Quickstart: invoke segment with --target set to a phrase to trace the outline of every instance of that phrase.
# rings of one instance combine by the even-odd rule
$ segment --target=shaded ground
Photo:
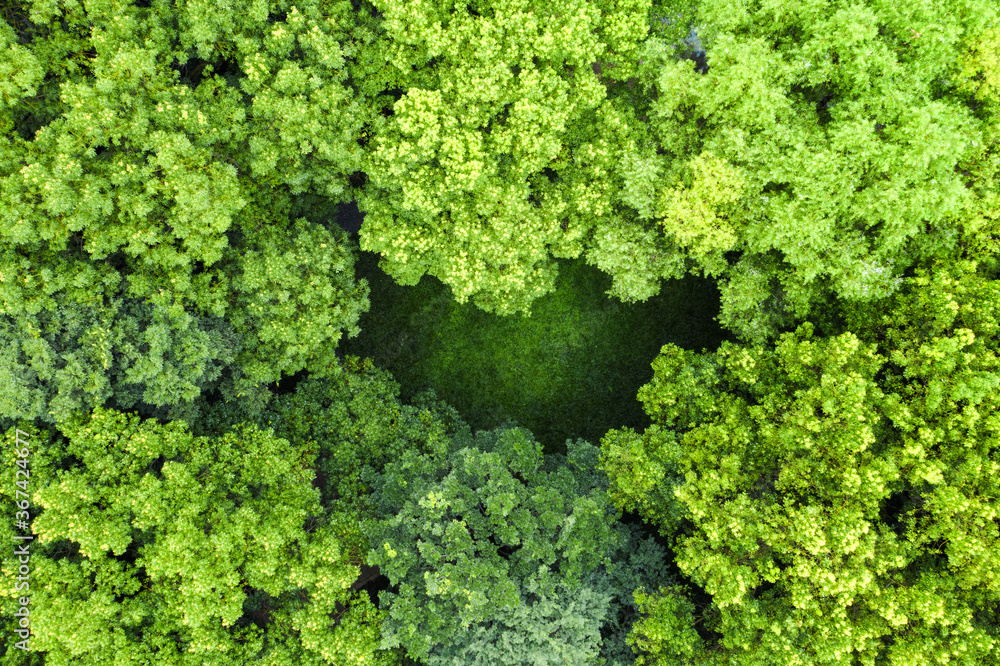
[[[445,284],[427,275],[414,287],[400,287],[377,267],[378,254],[359,252],[357,275],[369,279],[372,307],[360,320],[361,335],[341,343],[343,353],[372,358],[375,364],[390,371],[401,385],[401,397],[406,400],[422,388],[433,387],[439,396],[457,408],[473,429],[490,429],[511,418],[532,431],[548,452],[565,452],[565,439],[581,437],[596,444],[608,429],[627,425],[641,430],[650,423],[635,398],[637,390],[653,376],[650,364],[663,344],[670,342],[689,348],[716,348],[724,335],[712,318],[718,313],[718,293],[711,281],[690,277],[665,286],[660,295],[642,304],[627,305],[605,296],[612,279],[581,260],[561,260],[557,290],[537,301],[531,318],[495,316],[470,304],[457,305]]]

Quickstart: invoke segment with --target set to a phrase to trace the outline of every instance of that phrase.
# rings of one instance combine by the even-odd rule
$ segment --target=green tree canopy
[[[327,376],[306,378],[297,385],[294,392],[276,397],[260,418],[260,425],[273,428],[277,435],[317,451],[316,469],[319,476],[326,506],[335,505],[360,514],[368,509],[367,496],[373,488],[361,479],[365,469],[380,473],[388,463],[402,459],[409,452],[428,452],[469,429],[456,410],[436,397],[433,391],[417,394],[408,405],[401,402],[399,385],[387,371],[376,368],[370,360],[348,356],[343,364],[334,365]]]
[[[553,287],[553,257],[583,257],[615,278],[611,293],[627,301],[644,300],[657,292],[661,281],[694,271],[719,278],[723,292],[722,323],[754,342],[769,339],[835,297],[865,302],[892,294],[910,267],[955,248],[962,230],[990,228],[995,236],[996,66],[990,50],[996,39],[996,9],[983,0],[911,4],[900,10],[893,2],[750,3],[733,10],[730,2],[707,0],[695,4],[593,3],[548,9],[522,2],[477,3],[466,8],[447,3],[375,4],[383,33],[376,42],[390,60],[378,84],[393,91],[388,118],[375,122],[365,169],[371,180],[358,196],[368,215],[361,232],[362,248],[381,253],[385,269],[402,284],[414,284],[427,272],[451,286],[456,298],[499,313],[530,312],[530,303]],[[696,69],[679,27],[697,23],[706,65]]]
[[[77,417],[60,425],[65,441],[50,436],[48,446],[32,453],[33,502],[42,509],[31,526],[38,539],[31,556],[32,651],[44,651],[48,664],[272,664],[389,663],[388,655],[377,650],[380,617],[365,593],[348,589],[361,571],[351,536],[357,531],[357,515],[325,511],[313,483],[315,452],[252,426],[236,428],[220,437],[193,437],[181,421],[164,424],[98,408],[88,417]],[[16,558],[4,558],[4,575],[13,575]],[[12,603],[10,590],[5,590],[5,614]],[[42,434],[31,428],[31,441],[42,442]],[[5,485],[4,496],[10,500],[12,483]],[[7,520],[3,533],[12,534]]]
[[[358,199],[367,214],[361,233],[361,248],[382,254],[382,267],[401,284],[413,285],[427,272],[451,287],[459,303],[471,298],[482,308],[502,314],[530,310],[531,301],[552,290],[556,269],[552,257],[575,258],[583,251],[585,237],[608,216],[611,181],[605,178],[614,159],[606,135],[627,130],[620,116],[605,105],[606,91],[592,68],[599,60],[618,63],[615,76],[626,76],[635,69],[637,47],[649,28],[649,0],[571,0],[558,6],[539,0],[487,0],[459,6],[449,0],[425,2],[374,2],[381,17],[380,38],[371,45],[380,55],[378,85],[402,93],[392,104],[391,116],[378,126],[365,168],[370,180]]]
[[[611,479],[610,495],[619,507],[636,510],[672,539],[679,569],[711,597],[700,607],[683,587],[665,587],[639,597],[647,614],[634,628],[632,642],[644,652],[639,664],[673,663],[674,658],[709,664],[989,663],[999,657],[1000,533],[997,522],[1000,433],[999,282],[976,273],[976,264],[956,262],[921,271],[876,311],[859,307],[847,312],[853,332],[817,339],[809,322],[781,336],[774,349],[723,343],[718,353],[700,355],[667,345],[654,365],[655,377],[638,395],[656,425],[645,432],[613,431],[602,441],[601,467]]]
[[[411,450],[385,467],[384,473],[364,475],[373,487],[373,514],[364,528],[370,539],[369,561],[387,575],[395,590],[383,593],[388,614],[383,626],[383,647],[404,646],[408,655],[429,664],[630,664],[624,638],[634,605],[633,589],[663,581],[663,550],[651,540],[641,541],[637,532],[615,524],[616,512],[605,496],[606,481],[596,472],[597,448],[580,440],[567,442],[568,455],[545,456],[528,431],[509,425],[490,431],[479,431],[474,438],[467,430],[425,455]]]
[[[357,316],[368,307],[365,283],[355,283],[345,234],[329,221],[293,215],[296,196],[309,194],[337,201],[348,200],[348,178],[361,164],[362,149],[355,140],[367,114],[349,84],[344,58],[355,51],[351,2],[254,2],[238,7],[214,3],[154,1],[146,7],[114,0],[86,0],[82,2],[7,2],[0,28],[0,71],[10,74],[0,86],[0,316],[9,378],[1,402],[5,418],[36,417],[49,421],[106,403],[126,408],[139,401],[154,407],[178,407],[209,387],[263,405],[266,384],[311,365],[326,365],[341,334],[357,334]]]
[[[431,663],[628,664],[631,645],[642,664],[976,664],[1000,661],[1000,360],[1000,188],[1000,14],[990,0],[746,0],[571,0],[555,5],[538,0],[245,0],[16,0],[0,7],[0,424],[18,421],[42,444],[31,462],[39,541],[32,562],[35,645],[52,664],[386,663],[404,653]],[[665,345],[638,396],[653,424],[643,432],[611,430],[600,446],[570,441],[566,457],[543,455],[532,433],[513,424],[474,435],[456,411],[427,391],[405,406],[390,374],[335,350],[370,305],[347,235],[330,220],[333,207],[354,198],[368,214],[358,240],[402,286],[436,275],[462,301],[501,315],[524,313],[555,284],[557,258],[582,259],[611,276],[610,296],[646,301],[667,281],[695,272],[719,281],[722,324],[743,342],[699,353]],[[377,565],[393,585],[376,607],[354,586],[361,564]],[[658,530],[681,577],[668,574],[664,548],[616,520],[633,510]],[[274,397],[268,385],[299,373],[296,391]],[[4,664],[40,660],[5,651]],[[7,590],[0,625],[11,628]]]
[[[862,303],[894,293],[906,269],[955,247],[964,225],[972,226],[995,199],[995,184],[967,182],[961,172],[995,150],[996,116],[977,108],[970,89],[971,74],[992,80],[994,64],[983,53],[995,36],[996,9],[991,3],[961,0],[940,3],[844,2],[733,3],[717,0],[698,2],[695,19],[706,50],[707,70],[696,70],[691,60],[678,60],[676,46],[655,35],[644,42],[636,81],[648,94],[635,109],[650,121],[630,129],[636,146],[649,145],[645,151],[626,151],[618,177],[623,201],[697,263],[697,269],[719,277],[723,304],[720,322],[748,340],[762,341],[809,314],[832,295]],[[995,157],[975,169],[983,175],[995,173]],[[622,296],[645,294],[622,280]],[[993,89],[985,84],[976,89],[981,97]]]

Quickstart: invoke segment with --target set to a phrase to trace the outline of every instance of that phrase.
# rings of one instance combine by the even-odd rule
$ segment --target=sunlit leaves
[[[287,230],[270,224],[248,233],[243,249],[237,260],[235,250],[229,254],[238,267],[234,281],[237,308],[230,318],[237,332],[260,340],[240,360],[241,370],[247,381],[238,383],[240,389],[253,383],[273,382],[283,374],[293,374],[311,362],[322,368],[334,361],[334,349],[348,321],[348,336],[357,335],[357,319],[368,306],[366,282],[356,283],[352,272],[353,257],[346,243],[346,233],[336,227],[334,232],[299,217]]]
[[[686,247],[695,256],[724,252],[735,247],[737,240],[736,231],[728,221],[718,216],[717,208],[734,203],[739,198],[743,184],[738,172],[730,166],[708,153],[694,157],[691,163],[692,178],[690,186],[661,190],[659,207],[657,211],[666,232],[674,237],[679,244]]]
[[[98,408],[92,415],[59,423],[66,441],[62,464],[48,455],[31,470],[38,483],[35,498],[42,511],[32,523],[41,549],[33,552],[33,618],[33,648],[47,652],[47,658],[69,662],[146,664],[154,651],[159,664],[272,662],[288,650],[304,664],[347,663],[346,659],[383,663],[375,652],[378,614],[367,598],[347,590],[360,571],[340,536],[356,519],[337,512],[327,513],[320,505],[318,491],[312,487],[314,452],[254,427],[240,427],[219,437],[192,437],[182,421],[166,425]],[[266,597],[273,613],[267,623],[250,611],[256,603],[247,594]],[[339,602],[348,608],[339,627],[330,619]],[[72,622],[72,633],[61,628]]]
[[[228,399],[245,397],[260,408],[265,398],[260,387],[307,366],[328,364],[341,333],[356,334],[357,315],[367,306],[364,285],[355,285],[343,235],[333,236],[323,225],[331,220],[290,220],[291,196],[310,191],[337,201],[345,197],[347,176],[361,168],[361,148],[355,140],[369,109],[347,86],[344,55],[353,51],[351,3],[252,3],[244,10],[212,1],[123,7],[96,0],[84,4],[28,5],[36,29],[22,40],[4,23],[4,63],[16,88],[3,88],[2,125],[18,132],[3,144],[0,166],[0,234],[6,244],[0,259],[0,300],[11,340],[12,379],[20,394],[4,401],[7,416],[63,417],[76,408],[88,410],[113,394],[120,406],[178,407],[211,387],[222,367],[231,367],[222,389]],[[145,313],[116,314],[109,340],[80,342],[74,329],[48,315],[30,325],[23,320],[45,309],[114,306],[119,298]],[[153,308],[160,318],[169,309],[171,322],[151,321]],[[265,276],[253,273],[266,264]]]
[[[804,318],[830,294],[863,302],[885,297],[898,289],[903,271],[913,263],[954,249],[960,225],[968,223],[966,209],[989,210],[975,201],[989,195],[984,191],[972,192],[958,176],[958,165],[970,163],[986,118],[973,116],[965,95],[939,87],[951,77],[955,61],[963,50],[965,88],[984,77],[990,63],[977,48],[991,40],[984,3],[961,3],[961,13],[917,4],[904,9],[878,2],[861,4],[769,3],[741,7],[709,1],[698,5],[698,21],[707,52],[708,73],[697,72],[689,61],[676,62],[668,48],[653,36],[645,41],[638,78],[655,96],[649,111],[651,130],[668,157],[664,173],[680,175],[696,157],[708,152],[743,175],[742,187],[733,190],[732,215],[717,220],[707,215],[714,197],[693,187],[683,197],[669,189],[659,215],[668,233],[677,234],[705,273],[719,274],[733,286],[723,288],[722,322],[747,340],[771,339],[788,321],[788,314]],[[752,296],[740,283],[739,269],[703,251],[711,246],[744,251],[740,262],[771,262],[769,280],[780,281],[787,299],[769,304],[771,286]],[[636,210],[649,210],[640,198]]]
[[[998,641],[990,613],[1000,597],[995,582],[1000,564],[994,554],[1000,539],[995,523],[998,432],[996,322],[997,282],[976,274],[974,263],[938,264],[905,281],[897,295],[872,306],[848,306],[844,311],[853,332],[817,339],[810,323],[781,336],[774,348],[724,344],[713,354],[692,354],[667,345],[654,365],[654,379],[638,394],[655,424],[643,434],[613,431],[603,438],[601,466],[610,475],[610,496],[620,507],[638,511],[676,539],[677,566],[712,597],[699,611],[719,640],[693,636],[690,622],[662,615],[690,605],[682,587],[643,598],[647,616],[635,625],[631,640],[646,653],[641,663],[698,655],[706,663],[806,663],[888,659],[889,663],[935,662],[942,653],[966,654],[964,664],[984,663],[994,657]]]
[[[610,212],[608,190],[600,185],[600,173],[584,173],[574,167],[611,162],[611,152],[595,140],[593,112],[607,94],[590,67],[610,49],[622,65],[613,75],[627,77],[634,49],[647,20],[643,3],[585,3],[556,9],[531,2],[495,2],[478,5],[476,13],[428,2],[391,4],[383,8],[390,61],[404,92],[379,137],[367,170],[373,187],[360,201],[368,216],[361,234],[362,248],[383,254],[383,267],[402,284],[414,284],[427,272],[449,285],[461,303],[471,297],[479,307],[500,313],[530,312],[530,303],[553,288],[555,269],[551,256],[576,257],[582,250],[581,238]]]
[[[17,36],[13,29],[4,21],[0,21],[0,77],[0,103],[4,107],[11,107],[35,91],[44,73],[40,64],[30,51],[17,43]]]

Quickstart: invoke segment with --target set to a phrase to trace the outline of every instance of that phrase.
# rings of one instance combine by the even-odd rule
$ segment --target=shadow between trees
[[[565,453],[565,439],[583,438],[596,444],[609,429],[627,426],[642,431],[650,422],[636,398],[638,389],[652,378],[651,362],[668,341],[688,349],[715,349],[727,336],[714,319],[719,309],[719,294],[712,281],[693,276],[665,283],[660,294],[642,303],[626,304],[604,294],[611,286],[611,277],[581,260],[560,260],[556,290],[535,302],[531,317],[501,317],[455,301],[450,289],[436,278],[426,274],[416,286],[399,286],[378,267],[379,255],[356,249],[359,259],[356,265],[357,277],[369,280],[371,308],[360,320],[361,335],[341,343],[342,353],[372,358],[376,365],[390,371],[401,386],[401,398],[408,402],[416,392],[430,388],[459,411],[473,430],[495,428],[510,419],[531,430],[547,453]]]

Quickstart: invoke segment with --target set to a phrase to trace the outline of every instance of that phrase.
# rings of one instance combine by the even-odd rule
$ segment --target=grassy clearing
[[[713,319],[718,310],[718,294],[711,281],[690,277],[665,285],[660,295],[644,303],[627,305],[605,295],[611,284],[611,278],[580,260],[561,260],[556,291],[538,300],[530,317],[500,317],[454,301],[450,290],[437,279],[426,275],[416,287],[401,287],[377,267],[378,255],[360,251],[357,276],[369,279],[372,309],[360,319],[361,335],[342,343],[343,352],[373,359],[375,364],[390,371],[401,385],[401,397],[408,399],[423,388],[433,388],[441,398],[454,405],[474,429],[491,429],[510,419],[532,430],[547,452],[565,452],[565,439],[580,437],[596,443],[609,428],[629,426],[642,430],[649,422],[635,398],[637,390],[653,376],[650,364],[663,344],[671,342],[687,348],[717,347],[724,334]]]

